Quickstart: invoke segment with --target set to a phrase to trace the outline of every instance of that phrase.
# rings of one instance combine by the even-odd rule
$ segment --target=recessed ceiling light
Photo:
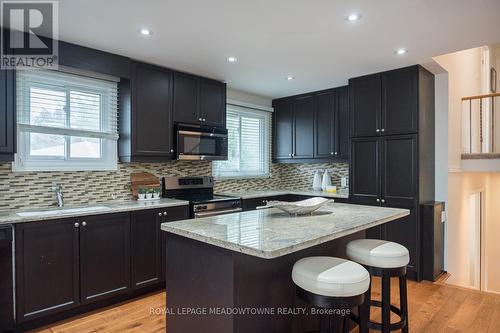
[[[237,62],[237,58],[233,56],[229,56],[228,58],[227,56],[227,62],[232,63],[233,63]]]
[[[152,35],[152,31],[146,28],[143,28],[139,30],[139,32],[141,35],[148,36]]]
[[[398,55],[403,55],[409,52],[408,51],[408,50],[404,48],[399,48],[401,49],[398,49],[394,52]]]
[[[356,13],[354,13],[350,14],[350,15],[346,17],[346,20],[351,22],[359,20],[361,17],[361,15]]]
[[[295,77],[293,76],[287,76],[286,79],[287,81],[291,81],[295,79]]]

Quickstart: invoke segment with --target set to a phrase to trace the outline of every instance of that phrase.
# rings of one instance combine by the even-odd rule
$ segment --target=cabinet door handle
[[[335,152],[335,155],[338,155],[338,152]]]
[[[87,224],[84,220],[82,223],[83,228],[84,227],[88,225]]]
[[[202,120],[202,118],[197,119],[201,122]]]
[[[201,121],[206,122],[206,118],[202,118],[204,119]]]
[[[293,157],[296,155],[293,153],[290,155]]]
[[[170,149],[170,152],[173,153],[174,153],[174,149]]]
[[[288,154],[289,157],[292,157],[292,154]]]
[[[375,200],[378,202],[380,202],[380,199],[378,198]]]
[[[331,152],[331,155],[334,155],[334,152]]]
[[[381,132],[385,132],[385,129],[381,129]]]
[[[376,132],[380,132],[380,129],[376,129]]]
[[[159,211],[158,216],[162,216],[162,212],[160,212]]]
[[[80,225],[77,221],[75,224],[74,222],[74,227],[77,228],[79,228]]]
[[[165,210],[163,213],[163,216],[167,216],[167,212]]]
[[[385,203],[385,199],[382,199],[381,202],[384,203]]]

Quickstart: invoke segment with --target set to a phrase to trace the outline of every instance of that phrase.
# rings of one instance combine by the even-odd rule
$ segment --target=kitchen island
[[[301,258],[309,256],[345,256],[345,245],[350,240],[363,237],[366,229],[407,216],[410,211],[401,209],[330,203],[310,215],[293,217],[274,208],[180,221],[162,224],[161,229],[166,232],[167,252],[166,260],[167,328],[168,333],[205,331],[222,333],[237,332],[289,332],[314,329],[317,320],[316,316],[307,316],[305,306],[295,296],[295,287],[291,278],[291,271],[294,263]]]

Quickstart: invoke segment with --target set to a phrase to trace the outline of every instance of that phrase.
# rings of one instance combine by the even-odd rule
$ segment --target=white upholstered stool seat
[[[347,257],[352,260],[363,265],[382,268],[395,268],[407,266],[410,260],[409,255],[409,251],[403,246],[397,243],[382,240],[372,239],[357,239],[359,240],[354,240],[348,243],[346,250]]]
[[[354,262],[344,259],[332,257],[325,257],[320,256],[316,257],[309,257],[301,259],[294,264],[292,272],[292,278],[294,283],[299,287],[314,294],[331,297],[350,297],[364,294],[369,289],[370,276],[367,270],[362,266]]]

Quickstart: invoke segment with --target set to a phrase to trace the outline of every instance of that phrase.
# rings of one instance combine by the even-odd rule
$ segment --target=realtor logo
[[[58,1],[23,1],[1,0],[1,25],[2,29],[1,38],[1,69],[23,69],[40,68],[57,69],[58,51]]]

